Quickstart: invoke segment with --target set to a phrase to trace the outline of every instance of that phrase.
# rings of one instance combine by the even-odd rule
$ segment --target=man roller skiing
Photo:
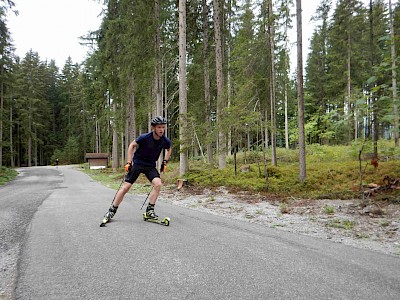
[[[126,173],[124,182],[117,193],[113,202],[104,217],[111,221],[114,216],[125,195],[130,189],[132,185],[137,179],[141,173],[145,175],[151,183],[153,187],[151,192],[149,195],[149,203],[146,210],[145,217],[151,219],[157,219],[158,216],[154,213],[154,208],[159,195],[162,184],[160,174],[156,168],[156,162],[164,149],[166,150],[165,157],[160,168],[160,172],[163,172],[172,154],[171,141],[164,135],[167,121],[162,116],[157,116],[151,120],[151,132],[141,135],[133,141],[130,144],[128,148],[128,158],[130,158],[125,166]]]

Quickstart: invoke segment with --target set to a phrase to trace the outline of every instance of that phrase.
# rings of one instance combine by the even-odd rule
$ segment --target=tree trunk
[[[94,152],[99,153],[101,152],[101,142],[100,129],[99,120],[99,116],[100,115],[96,114],[95,119],[95,125],[96,143],[95,147],[96,151]]]
[[[112,123],[112,167],[114,171],[116,171],[119,165],[118,152],[118,133],[116,121],[116,118],[114,118],[114,120]],[[117,106],[115,100],[112,105],[113,109],[114,116],[116,116],[116,112]]]
[[[37,134],[37,130],[35,127],[34,132],[33,148],[34,150],[33,152],[34,166],[38,166],[38,151]]]
[[[186,78],[186,0],[179,0],[179,108],[180,124],[179,128],[180,148],[180,177],[187,173],[188,169],[188,165],[187,126],[187,101]]]
[[[299,144],[299,178],[302,183],[306,180],[306,160],[305,143],[304,120],[304,102],[303,79],[303,70],[302,47],[302,17],[301,0],[296,0],[297,18],[297,87],[298,109],[298,122]]]
[[[156,26],[155,25],[156,30],[154,47],[155,47],[155,83],[156,105],[156,115],[160,116],[163,112],[162,94],[162,90],[161,83],[162,85],[161,63],[160,58],[161,60],[160,49],[160,25],[159,27],[160,19],[160,9],[159,0],[155,0],[154,5],[154,19]]]
[[[125,150],[124,148],[126,160],[131,160],[132,158],[133,157],[128,157],[128,145],[129,145],[131,141],[133,141],[137,132],[136,128],[136,124],[135,120],[136,118],[135,97],[135,92],[133,75],[132,74],[128,80],[128,90],[127,92],[128,96],[128,100],[126,114],[127,114],[126,119],[126,130],[127,132],[126,137]]]
[[[124,132],[121,132],[120,135],[120,144],[121,142],[120,147],[121,155],[120,166],[122,167],[125,162],[128,160],[126,159],[125,158],[125,152],[124,148],[126,135],[125,136]]]
[[[271,116],[271,155],[272,165],[275,166],[277,165],[276,152],[276,127],[275,104],[275,59],[274,36],[274,29],[273,27],[274,19],[272,7],[272,0],[268,0],[268,12],[269,16],[268,20],[268,30],[269,34],[270,52],[271,63],[270,94],[270,104],[271,108],[270,112]]]
[[[391,49],[392,71],[392,90],[393,106],[394,124],[393,134],[396,148],[398,145],[399,147],[399,116],[397,102],[397,85],[396,58],[395,40],[394,27],[394,21],[393,16],[392,5],[391,0],[389,0],[390,23],[391,39]]]
[[[351,89],[351,37],[349,32],[348,31],[347,50],[347,72],[346,76],[347,80],[346,79],[347,85],[347,92],[346,99],[344,104],[344,108],[345,116],[346,120],[349,119],[350,113],[350,109]],[[353,139],[352,138],[350,131],[349,134],[349,140]],[[355,123],[355,127],[356,129],[356,125]]]
[[[206,0],[202,0],[202,4],[203,12],[202,10],[203,20],[203,51],[204,69],[203,73],[204,81],[204,98],[206,109],[206,117],[205,117],[207,125],[207,146],[206,144],[207,152],[207,161],[210,166],[213,160],[212,146],[211,139],[212,130],[211,113],[211,108],[210,85],[210,77],[209,54],[208,56],[209,48],[209,32],[208,25],[209,27],[208,14],[208,6]]]
[[[289,64],[289,60],[288,60],[286,55],[285,54],[285,59],[284,66],[285,70],[284,71],[284,107],[285,127],[285,146],[286,150],[289,150],[289,130],[288,111],[288,87],[289,89],[288,82],[288,72],[290,68]],[[286,38],[285,45],[285,49],[289,49],[288,44],[288,40],[287,35],[288,27],[286,22],[285,25],[285,34]]]
[[[163,110],[162,87],[162,67],[160,43],[160,7],[159,0],[154,0],[154,20],[156,33],[155,34],[154,50],[155,56],[155,75],[154,86],[156,98],[155,114],[158,116],[163,116]],[[164,156],[160,155],[158,159],[157,166],[160,167]]]
[[[369,64],[370,62],[370,70],[374,69],[375,62],[374,40],[373,19],[373,0],[370,0],[369,9],[369,33],[370,59]],[[367,134],[363,136],[365,140],[368,137],[372,137],[374,128],[373,121],[374,123],[374,113],[373,109],[371,109],[368,115],[368,127]],[[370,87],[369,91],[370,89],[369,99],[367,99],[367,103],[368,107],[374,107],[374,94],[372,91],[372,87]]]
[[[377,100],[373,93],[370,93],[371,100],[372,106],[373,104],[372,115],[372,129],[373,141],[374,157],[377,158],[378,154],[378,138],[379,136],[378,125]],[[371,70],[373,70],[375,65],[375,60],[376,60],[374,48],[374,34],[373,21],[374,23],[373,16],[373,2],[374,1],[370,0],[369,8],[370,24],[370,38],[371,66]]]
[[[230,64],[231,58],[231,40],[232,22],[231,20],[233,19],[232,12],[232,0],[228,0],[228,33],[227,52],[227,92],[227,105],[228,109],[231,105],[232,97],[232,87],[231,68]],[[231,155],[232,143],[232,130],[231,126],[228,127],[227,142],[227,155]]]
[[[31,99],[27,100],[29,101],[28,108],[29,106],[28,117],[28,131],[27,150],[27,160],[28,158],[27,166],[30,167],[32,166],[32,121],[33,123],[32,118],[32,101]],[[28,93],[31,95],[28,97],[32,97],[31,94],[32,93]]]
[[[268,110],[266,106],[264,114],[265,118],[265,126],[264,131],[265,135],[264,133],[265,139],[264,139],[265,141],[265,149],[268,149],[269,147],[269,131],[268,133],[269,128],[268,115]]]
[[[13,142],[14,144],[13,137],[13,90],[12,88],[10,95],[10,112],[9,119],[10,127],[9,125],[10,143],[10,164],[11,168],[13,168],[15,167],[14,148]]]
[[[29,133],[27,149],[28,153],[27,152],[28,162],[27,166],[30,167],[32,166],[32,139],[30,131]]]
[[[286,150],[289,150],[289,131],[288,112],[288,86],[286,82],[285,81],[284,94],[284,105],[285,123],[285,146]]]
[[[216,120],[217,118],[218,138],[218,142],[217,146],[218,150],[218,157],[219,169],[224,169],[226,166],[226,135],[223,130],[222,117],[223,111],[225,107],[225,101],[223,93],[224,88],[223,75],[223,66],[222,45],[222,41],[221,24],[220,17],[219,0],[213,0],[214,12],[214,30],[216,61],[216,71],[217,93],[217,113]]]
[[[265,191],[267,191],[268,193],[269,187],[269,178],[267,166],[267,160],[266,156],[267,146],[267,140],[268,140],[267,136],[265,136],[268,132],[267,128],[264,132],[266,134],[263,134],[262,123],[262,121],[260,121],[261,133],[261,137],[265,142],[263,145],[262,150],[263,148],[263,162],[265,181]],[[266,114],[267,116],[267,113]]]
[[[0,107],[0,168],[2,167],[3,153],[3,111],[4,107],[3,106],[4,88],[4,84],[5,83],[1,82]],[[3,68],[1,65],[1,73],[3,73]],[[3,74],[1,74],[1,78],[3,78]]]
[[[284,82],[283,80],[284,85],[283,90],[284,88],[284,107],[285,129],[285,146],[286,150],[289,150],[289,130],[288,109],[288,98],[289,83],[288,85],[289,79],[290,63],[288,57],[288,55],[285,55],[284,58]],[[285,44],[285,51],[290,52],[289,47],[289,40],[288,36],[289,22],[290,15],[288,13],[284,28]],[[285,5],[289,8],[289,1],[286,1]]]

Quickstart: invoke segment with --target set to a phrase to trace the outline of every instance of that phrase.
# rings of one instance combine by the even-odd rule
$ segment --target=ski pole
[[[152,187],[148,194],[147,195],[147,196],[141,207],[141,211],[146,202],[153,188],[154,187]]]
[[[124,174],[118,189],[115,194],[112,201],[110,207],[112,205],[115,199],[115,198],[121,187],[123,182],[124,182],[125,176],[125,174]]]

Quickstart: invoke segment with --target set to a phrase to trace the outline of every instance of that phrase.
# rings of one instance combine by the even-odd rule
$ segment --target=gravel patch
[[[215,190],[206,189],[200,190],[195,190],[190,187],[185,187],[180,190],[167,188],[163,190],[160,200],[192,209],[263,225],[280,230],[311,236],[360,248],[400,256],[400,205],[391,203],[363,203],[359,200],[311,200],[299,199],[279,200],[269,199],[258,194],[242,193],[233,194],[223,187]]]

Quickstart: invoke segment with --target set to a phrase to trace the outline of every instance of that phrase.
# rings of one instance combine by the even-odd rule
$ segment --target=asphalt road
[[[2,253],[9,253],[11,248],[20,248],[14,286],[16,299],[400,299],[400,258],[350,247],[340,244],[285,232],[263,226],[174,206],[160,201],[156,208],[157,214],[171,217],[171,225],[166,227],[143,221],[140,208],[145,196],[130,195],[126,197],[113,221],[104,228],[98,226],[116,191],[96,183],[86,175],[69,167],[39,167],[22,169],[22,175],[13,183],[0,188],[0,205],[2,218],[9,202],[19,204],[14,214],[0,221],[2,238],[6,230],[11,230],[17,236],[15,241],[6,240],[7,250]],[[31,207],[26,213],[24,206]],[[16,223],[14,217],[21,220]],[[14,227],[7,227],[8,222]]]

